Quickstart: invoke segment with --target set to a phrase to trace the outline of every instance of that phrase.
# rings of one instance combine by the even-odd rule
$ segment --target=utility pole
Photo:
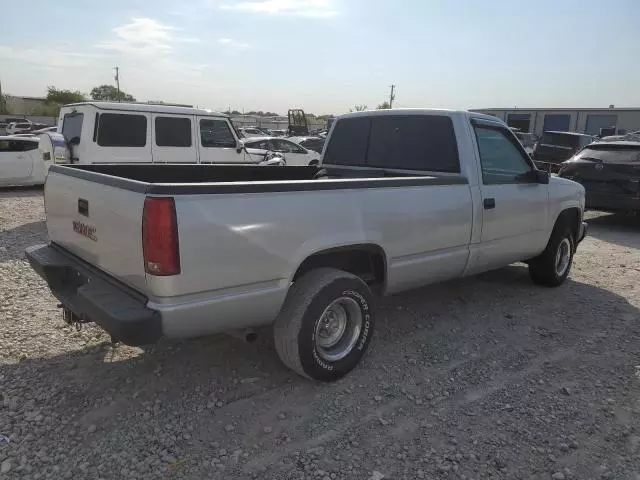
[[[392,108],[393,106],[393,102],[395,99],[395,92],[394,94],[395,89],[395,85],[391,84],[393,85],[390,85],[391,90],[390,95],[389,104],[389,108]]]
[[[118,97],[118,101],[120,101],[120,93],[119,74],[119,67],[117,66],[113,68],[116,70],[115,79],[117,87]]]

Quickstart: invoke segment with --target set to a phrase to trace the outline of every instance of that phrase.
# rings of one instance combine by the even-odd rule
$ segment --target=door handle
[[[483,201],[483,205],[485,210],[494,209],[496,205],[495,198],[485,198]]]

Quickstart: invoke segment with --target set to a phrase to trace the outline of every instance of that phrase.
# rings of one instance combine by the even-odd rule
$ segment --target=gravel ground
[[[64,325],[46,286],[24,261],[22,252],[27,245],[46,241],[42,190],[4,190],[0,194],[0,433],[10,439],[0,446],[0,477],[10,479],[154,479],[158,478],[257,479],[402,479],[441,478],[640,479],[640,219],[590,213],[591,232],[578,251],[570,280],[560,289],[546,289],[532,285],[523,266],[513,266],[473,278],[426,288],[381,300],[376,335],[363,365],[335,385],[313,384],[282,367],[268,334],[253,346],[225,336],[140,349],[110,344],[108,336],[91,325],[79,331]]]

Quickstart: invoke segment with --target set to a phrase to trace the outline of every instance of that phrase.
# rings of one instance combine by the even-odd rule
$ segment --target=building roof
[[[225,118],[229,117],[225,114],[206,109],[200,109],[196,108],[163,104],[134,103],[132,102],[108,102],[92,101],[90,102],[83,102],[64,105],[63,108],[69,107],[86,106],[92,106],[99,109],[106,110],[149,112],[190,115],[212,116]]]
[[[504,111],[525,113],[530,112],[541,112],[554,111],[564,112],[587,111],[608,112],[631,111],[635,111],[640,112],[640,107],[624,107],[620,108],[616,107],[612,108],[586,108],[582,107],[576,108],[568,108],[564,107],[558,108],[553,107],[547,108],[532,108],[520,107],[516,108],[512,107],[513,108],[489,108],[471,109],[468,111],[477,112],[500,112]]]

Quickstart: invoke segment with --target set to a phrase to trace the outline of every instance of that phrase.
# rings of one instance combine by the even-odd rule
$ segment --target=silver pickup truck
[[[162,337],[187,338],[272,324],[277,352],[285,364],[303,376],[323,381],[337,380],[356,366],[370,344],[375,324],[375,297],[502,267],[513,262],[525,261],[534,283],[554,287],[565,282],[577,246],[587,232],[583,217],[585,193],[581,185],[537,170],[513,133],[498,118],[464,111],[417,110],[388,110],[349,114],[336,119],[324,148],[322,167],[275,167],[188,165],[100,165],[52,166],[45,184],[45,201],[50,244],[28,247],[26,256],[62,304],[67,322],[96,322],[116,340],[135,346],[155,342]]]

